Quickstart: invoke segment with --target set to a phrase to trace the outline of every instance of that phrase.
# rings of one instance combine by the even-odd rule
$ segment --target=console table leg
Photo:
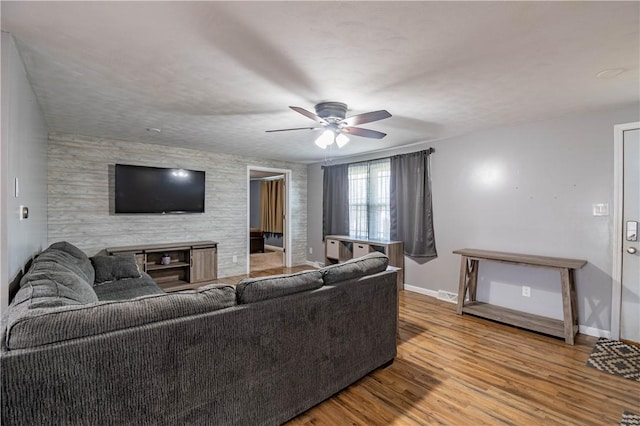
[[[576,289],[575,280],[575,269],[569,269],[570,288],[572,309],[573,315],[573,323],[575,328],[573,333],[574,335],[578,332],[579,328],[578,310],[577,301]]]
[[[469,301],[476,301],[477,286],[477,282],[479,265],[479,260],[475,259],[471,259],[469,263],[469,279],[468,283],[469,289]]]
[[[565,268],[560,270],[562,287],[563,310],[564,318],[564,325],[565,343],[574,345],[576,312],[575,311],[575,292],[572,285],[572,277],[569,269]]]
[[[479,261],[476,259],[471,259],[462,255],[460,267],[460,276],[458,298],[457,313],[461,315],[463,309],[466,296],[468,291],[469,297],[469,301],[472,302],[476,300],[478,267]]]
[[[460,272],[459,283],[458,300],[457,307],[457,313],[461,315],[464,304],[464,301],[466,297],[468,276],[467,257],[465,256],[461,256]]]

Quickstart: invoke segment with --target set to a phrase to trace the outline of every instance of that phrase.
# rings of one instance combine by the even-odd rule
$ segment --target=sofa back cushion
[[[381,272],[387,269],[388,263],[388,257],[381,253],[377,252],[373,252],[361,257],[352,259],[343,263],[324,267],[320,270],[325,285],[331,285],[346,281]]]
[[[30,269],[21,280],[20,285],[21,289],[28,289],[21,296],[29,299],[29,303],[32,308],[39,307],[90,303],[98,301],[97,295],[91,286],[92,282],[88,282],[86,275],[73,256],[63,251],[49,248],[41,253],[33,262]]]
[[[236,286],[236,291],[239,304],[244,304],[257,302],[319,288],[323,285],[322,274],[316,270],[311,271],[304,271],[299,273],[284,275],[278,275],[259,278],[242,279]]]
[[[209,285],[198,289],[158,295],[145,296],[125,301],[100,302],[82,305],[70,305],[51,308],[30,309],[24,302],[24,297],[18,296],[25,288],[21,289],[7,312],[6,345],[9,350],[33,347],[110,332],[170,319],[218,310],[236,305],[236,295],[233,287],[224,285]]]
[[[73,261],[86,277],[86,281],[89,283],[94,283],[94,269],[92,265],[90,260],[84,252],[69,242],[64,241],[62,242],[57,242],[53,244],[48,248],[51,250],[58,250],[66,253],[72,256]]]
[[[84,303],[78,301],[78,295],[64,286],[58,285],[47,278],[46,280],[33,280],[27,285],[23,287],[17,292],[12,301],[12,304],[20,304],[30,309],[55,307],[73,305],[83,305]]]

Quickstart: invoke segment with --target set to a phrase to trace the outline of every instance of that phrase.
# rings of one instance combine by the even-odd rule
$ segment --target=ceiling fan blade
[[[313,113],[300,107],[290,106],[291,109],[313,120],[324,124],[328,124],[328,122],[324,119]]]
[[[305,127],[293,128],[285,129],[269,130],[264,131],[266,132],[280,132],[284,131],[301,130],[312,130],[317,129],[322,127],[315,126],[317,127]]]
[[[342,127],[342,132],[353,135],[370,138],[381,139],[387,135],[384,133],[368,129],[361,128],[355,127]]]
[[[352,116],[341,121],[349,126],[363,124],[380,120],[391,117],[392,116],[388,111],[384,110],[378,110],[380,111],[375,111],[361,114]]]

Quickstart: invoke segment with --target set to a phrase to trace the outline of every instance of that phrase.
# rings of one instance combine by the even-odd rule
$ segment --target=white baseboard
[[[430,290],[415,286],[404,284],[404,290],[405,290],[421,294],[452,303],[458,303],[454,301],[438,297],[439,291]],[[588,327],[580,324],[579,329],[579,333],[591,336],[598,337],[610,338],[611,334],[609,330],[603,330],[592,327]]]
[[[404,286],[404,290],[405,290],[437,298],[438,292],[420,287],[410,285],[405,283]]]
[[[315,267],[316,268],[320,268],[324,267],[324,263],[320,262],[316,262],[307,260],[306,259],[304,263],[309,266]]]
[[[425,295],[450,303],[457,304],[457,294],[441,290],[437,291],[432,290],[406,284],[404,284],[404,290],[405,290]]]
[[[598,337],[610,338],[611,336],[611,332],[607,330],[603,330],[592,327],[588,327],[580,324],[579,329],[579,333],[591,336]]]
[[[274,246],[265,244],[264,247],[265,250],[277,251],[281,251],[282,252],[284,250],[283,247]]]

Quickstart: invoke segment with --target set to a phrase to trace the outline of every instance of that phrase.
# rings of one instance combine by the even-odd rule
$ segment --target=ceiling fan
[[[388,111],[384,110],[375,111],[352,116],[345,118],[347,109],[347,105],[339,102],[322,102],[315,105],[315,114],[307,110],[300,107],[290,106],[291,109],[319,123],[318,125],[311,127],[304,127],[274,130],[268,130],[265,132],[275,132],[297,130],[305,130],[326,129],[314,143],[323,149],[335,142],[339,148],[343,147],[349,140],[348,135],[352,135],[370,138],[380,139],[386,136],[385,133],[353,126],[376,121],[391,117],[391,115]]]

